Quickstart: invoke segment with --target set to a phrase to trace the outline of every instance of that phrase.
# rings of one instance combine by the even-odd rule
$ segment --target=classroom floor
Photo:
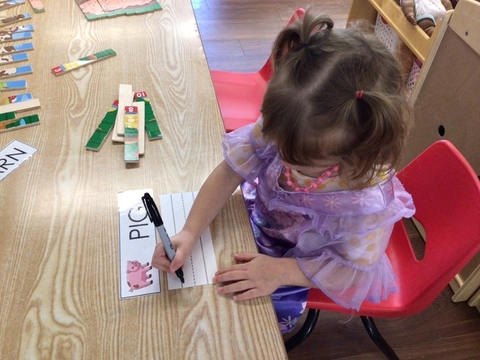
[[[196,18],[210,68],[240,71],[254,71],[260,68],[268,57],[272,43],[277,33],[286,23],[296,8],[311,5],[318,12],[329,14],[335,22],[335,27],[345,27],[350,1],[346,0],[312,0],[307,2],[283,0],[192,0]],[[463,360],[480,359],[480,314],[475,308],[471,308],[465,303],[453,303],[450,299],[453,293],[448,286],[431,306],[419,314],[402,319],[376,319],[377,326],[401,359]],[[317,325],[312,335],[301,345],[289,353],[289,360],[314,360],[347,359],[364,360],[384,359],[384,357],[369,338],[359,318],[324,311],[320,315]]]

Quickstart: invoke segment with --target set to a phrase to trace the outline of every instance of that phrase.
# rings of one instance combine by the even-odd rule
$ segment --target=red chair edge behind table
[[[358,312],[344,308],[335,303],[318,289],[310,289],[306,306],[309,310],[303,326],[298,332],[284,343],[288,352],[308,337],[315,326],[320,309],[344,313],[359,315],[370,337],[389,360],[399,358],[377,329],[372,317],[381,317],[386,318],[401,317],[417,313],[428,307],[453,278],[480,249],[480,183],[477,175],[460,152],[449,141],[439,140],[431,145],[414,159],[398,173],[398,177],[408,192],[412,195],[416,208],[415,218],[420,222],[426,233],[424,255],[422,259],[417,259],[402,221],[396,223],[387,249],[387,253],[396,275],[399,291],[378,304],[364,301]]]
[[[260,108],[267,85],[272,73],[271,54],[262,68],[255,72],[237,72],[218,70],[211,70],[210,72],[215,92],[221,113],[226,132],[232,131],[242,126],[256,121],[260,115]],[[302,17],[305,11],[303,8],[298,8],[291,17],[287,24],[291,24],[297,17]]]

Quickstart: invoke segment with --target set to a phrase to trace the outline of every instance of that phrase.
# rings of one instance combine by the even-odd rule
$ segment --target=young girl
[[[241,184],[260,254],[243,253],[235,255],[236,264],[218,271],[213,280],[220,294],[233,294],[233,299],[238,301],[271,294],[282,332],[289,331],[303,311],[308,287],[317,287],[343,307],[358,309],[364,299],[378,302],[396,290],[395,276],[385,252],[394,222],[414,214],[413,202],[394,174],[408,129],[409,110],[401,73],[394,57],[375,37],[353,28],[333,30],[333,21],[325,16],[318,16],[307,10],[302,21],[298,19],[278,35],[273,48],[273,74],[266,91],[258,121],[225,135],[223,143],[225,160],[219,164],[203,185],[181,232],[171,239],[178,251],[171,264],[166,257],[162,245],[158,243],[151,264],[161,270],[172,272],[181,267],[199,235],[215,217],[237,186]]]

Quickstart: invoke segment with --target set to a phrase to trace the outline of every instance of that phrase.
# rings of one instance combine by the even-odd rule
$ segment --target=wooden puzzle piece
[[[94,0],[76,0],[76,2],[88,20],[93,20],[124,15],[142,14],[163,9],[158,0],[100,0],[102,1]]]
[[[32,114],[34,115],[30,115],[22,117],[17,119],[0,121],[0,132],[10,131],[11,130],[15,130],[31,126],[39,124],[40,120],[37,114]]]
[[[33,44],[30,42],[25,42],[27,43],[23,43],[11,45],[0,47],[0,54],[12,54],[25,51],[33,50]]]
[[[7,91],[12,90],[25,89],[27,84],[26,80],[12,80],[8,81],[0,81],[0,91]]]
[[[133,97],[133,90],[132,85],[126,84],[120,84],[119,87],[119,111],[118,111],[115,125],[113,134],[112,135],[112,140],[115,142],[122,142],[124,141],[123,137],[124,133],[124,110],[126,106],[131,106]]]
[[[20,21],[31,19],[31,17],[29,13],[25,12],[26,13],[23,13],[11,16],[0,16],[0,24],[11,24]]]
[[[11,1],[1,2],[0,5],[0,11],[2,11],[25,3],[25,1],[23,0],[9,0]]]
[[[19,94],[13,95],[6,97],[0,98],[0,112],[4,112],[2,110],[2,105],[4,105],[16,103],[24,101],[33,99],[32,94],[30,93],[23,93]]]
[[[19,53],[15,54],[0,54],[0,64],[9,63],[13,63],[17,62],[24,61],[28,60],[28,57],[27,53]]]
[[[137,163],[139,160],[138,130],[139,129],[138,112],[138,108],[135,106],[126,106],[124,114],[124,128],[125,132],[124,137],[124,159],[126,163]]]
[[[8,112],[6,113],[1,113],[0,116],[0,122],[3,121],[15,119],[15,117],[16,117],[14,112]]]
[[[135,92],[134,97],[134,102],[144,102],[145,112],[145,129],[150,140],[162,139],[162,134],[156,119],[150,102],[145,91],[141,91],[139,92]]]
[[[45,9],[43,3],[39,0],[29,0],[29,2],[35,13],[40,13],[45,11]]]
[[[15,26],[8,28],[0,29],[0,35],[5,35],[17,33],[26,32],[30,32],[34,31],[34,28],[32,24],[26,24],[24,25],[19,26]]]
[[[32,99],[30,100],[16,101],[12,103],[5,105],[1,105],[0,108],[0,113],[11,112],[18,112],[36,109],[40,107],[40,103],[39,99]],[[23,95],[25,94],[20,94]]]
[[[114,125],[116,117],[118,110],[118,100],[115,100],[97,127],[94,133],[93,133],[85,146],[87,150],[99,151],[105,140],[108,134]]]
[[[75,61],[63,64],[56,66],[51,69],[52,73],[57,76],[73,70],[84,66],[116,55],[115,51],[111,49],[107,49],[102,51],[83,57]]]
[[[0,78],[8,78],[16,76],[28,74],[32,73],[32,67],[29,65],[23,65],[25,66],[13,67],[15,68],[4,69],[0,70]]]
[[[143,102],[133,102],[133,106],[137,107],[138,115],[138,137],[139,155],[144,155],[145,153],[145,103]]]
[[[20,40],[24,40],[32,38],[32,33],[30,32],[23,32],[19,33],[15,33],[7,34],[4,35],[0,34],[0,43],[14,41]]]

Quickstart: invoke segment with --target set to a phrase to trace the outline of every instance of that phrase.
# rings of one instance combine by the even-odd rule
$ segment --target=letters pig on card
[[[153,193],[151,189],[135,190],[119,192],[118,197],[119,231],[119,244],[120,298],[125,298],[142,295],[158,293],[161,291],[160,287],[159,272],[151,266],[150,262],[156,243],[156,237],[154,225],[150,221],[147,214],[141,199],[145,192]]]

